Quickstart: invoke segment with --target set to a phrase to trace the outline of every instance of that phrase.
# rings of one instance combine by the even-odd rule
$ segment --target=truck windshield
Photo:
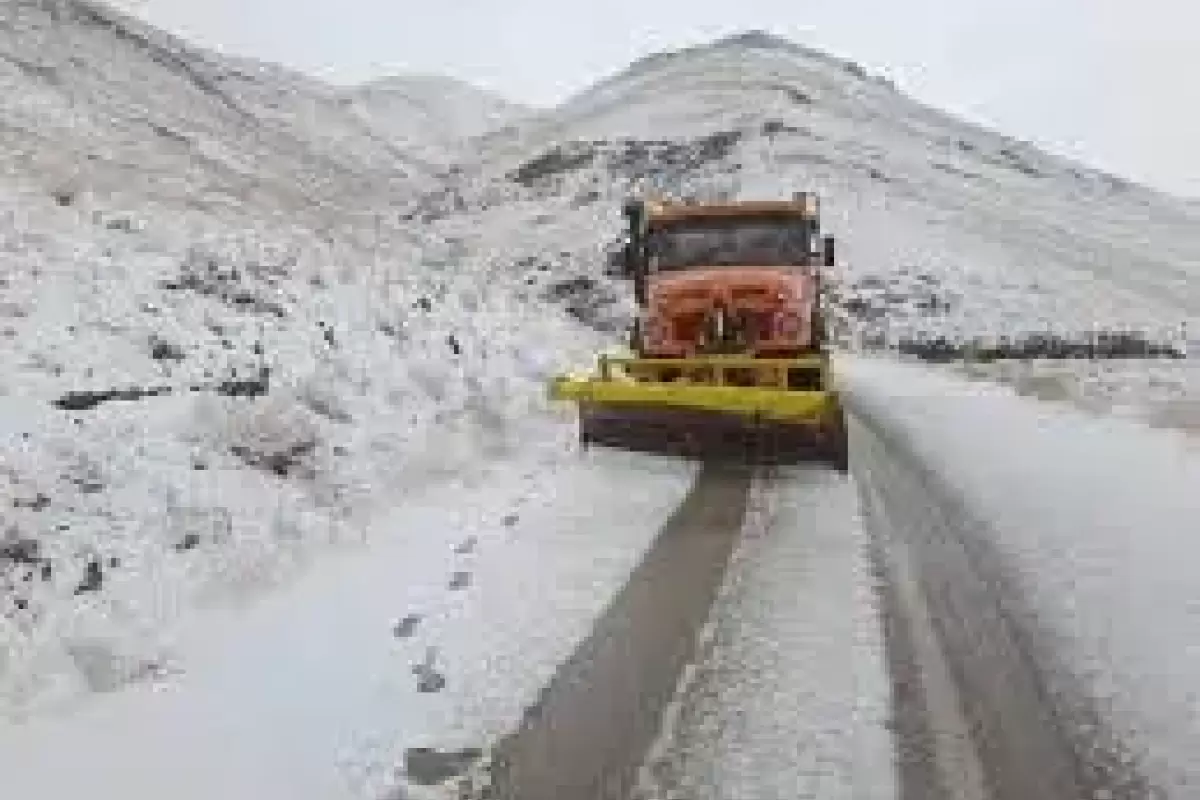
[[[673,271],[706,266],[787,266],[807,263],[811,252],[810,229],[804,220],[781,220],[696,223],[655,230],[648,235],[649,254],[656,271]]]

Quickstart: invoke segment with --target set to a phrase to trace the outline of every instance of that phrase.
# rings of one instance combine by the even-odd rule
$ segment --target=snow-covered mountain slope
[[[464,140],[512,125],[532,113],[532,109],[510,101],[494,93],[455,79],[432,75],[398,75],[374,80],[344,91],[341,96],[378,129],[386,133],[403,146],[433,155],[440,150],[445,158],[453,156]]]
[[[519,300],[517,278],[486,287],[476,271],[482,260],[464,245],[396,217],[433,179],[405,150],[340,106],[336,91],[280,69],[206,54],[144,25],[82,0],[6,3],[0,11],[0,332],[5,352],[0,392],[0,713],[19,713],[41,702],[88,692],[85,652],[152,663],[163,634],[187,607],[272,586],[297,571],[321,545],[361,536],[362,525],[447,477],[459,479],[480,461],[510,452],[542,405],[542,381],[554,362],[544,342],[575,342],[575,356],[595,344],[566,317],[538,315],[536,302]]]
[[[171,205],[239,216],[242,202],[292,218],[326,219],[321,210],[328,203],[386,208],[396,195],[430,180],[427,166],[343,107],[336,90],[276,66],[216,56],[91,0],[15,0],[0,7],[0,100],[3,123],[0,171],[30,180],[67,201],[80,192],[136,203],[151,199]]]

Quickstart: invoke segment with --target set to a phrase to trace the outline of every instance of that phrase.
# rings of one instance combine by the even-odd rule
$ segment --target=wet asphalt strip
[[[657,733],[663,711],[674,695],[679,675],[692,657],[696,641],[718,590],[747,509],[753,470],[746,467],[709,465],[702,468],[690,492],[667,523],[627,583],[595,625],[592,633],[563,665],[526,714],[519,728],[496,744],[490,760],[490,785],[476,796],[508,800],[621,800],[629,795],[644,756]]]

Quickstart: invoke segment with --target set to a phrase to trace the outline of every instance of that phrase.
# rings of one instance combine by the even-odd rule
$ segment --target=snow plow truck
[[[818,197],[800,192],[790,200],[705,203],[635,200],[625,203],[626,235],[621,261],[625,275],[632,280],[638,313],[631,327],[627,351],[601,354],[593,371],[555,377],[549,389],[550,399],[574,403],[578,409],[578,433],[581,446],[597,445],[699,459],[781,464],[820,459],[845,472],[848,464],[844,415],[831,386],[830,361],[821,305],[821,274],[835,264],[834,239],[821,233]]]

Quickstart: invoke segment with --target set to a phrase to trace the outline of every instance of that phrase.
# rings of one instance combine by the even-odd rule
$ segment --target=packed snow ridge
[[[197,604],[264,591],[292,579],[328,549],[363,536],[364,522],[487,463],[518,457],[523,442],[566,443],[571,432],[543,402],[544,379],[613,341],[632,309],[627,285],[605,272],[624,192],[642,188],[761,197],[815,189],[823,198],[826,226],[841,240],[839,287],[846,340],[891,342],[922,336],[954,341],[1052,332],[1133,331],[1164,341],[1200,312],[1200,237],[1195,208],[929,109],[855,66],[759,33],[647,59],[549,111],[529,112],[478,93],[429,90],[429,82],[389,80],[350,91],[275,66],[208,53],[98,3],[81,0],[15,0],[0,13],[0,331],[9,353],[0,382],[3,608],[0,641],[0,707],[12,715],[96,690],[95,652],[125,663],[116,685],[157,674],[163,633]],[[1153,382],[1159,393],[1183,392],[1188,373],[1176,364]]]

